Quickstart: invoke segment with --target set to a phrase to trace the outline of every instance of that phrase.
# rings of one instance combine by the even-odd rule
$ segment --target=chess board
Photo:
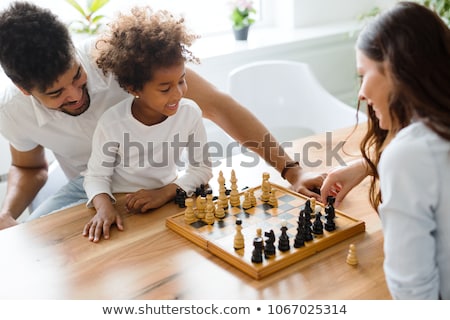
[[[225,217],[221,220],[216,219],[213,225],[209,225],[202,220],[187,224],[184,219],[184,209],[179,213],[167,218],[166,223],[167,227],[201,247],[232,265],[243,272],[256,279],[260,279],[330,247],[342,241],[365,231],[365,223],[351,217],[336,209],[335,211],[336,217],[334,221],[336,225],[336,230],[329,232],[324,229],[322,235],[315,235],[312,241],[305,242],[305,246],[295,249],[293,245],[297,231],[297,221],[300,211],[304,206],[307,198],[278,185],[271,183],[272,190],[276,190],[275,194],[278,201],[278,207],[273,207],[260,199],[261,193],[261,187],[253,188],[257,201],[256,206],[246,210],[239,207],[233,207],[229,206]],[[264,232],[273,230],[276,237],[275,247],[277,245],[281,227],[284,220],[287,224],[291,247],[289,251],[282,252],[277,249],[275,256],[268,259],[264,258],[262,263],[252,263],[253,240],[256,236],[258,228],[262,229],[262,234],[264,239]],[[236,233],[236,221],[239,217],[242,222],[242,231],[245,241],[245,248],[237,250],[234,249],[234,237]],[[323,204],[316,202],[316,211],[320,209],[322,214],[321,220],[325,221],[325,214]],[[244,192],[240,192],[241,204],[244,197]]]

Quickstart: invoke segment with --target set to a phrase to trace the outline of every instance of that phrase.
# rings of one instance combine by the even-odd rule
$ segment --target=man
[[[53,151],[65,174],[71,181],[55,196],[42,205],[33,216],[38,216],[85,200],[80,173],[85,170],[90,155],[92,135],[98,119],[104,111],[128,96],[111,76],[103,74],[97,67],[93,56],[94,48],[89,42],[75,48],[65,25],[50,11],[25,2],[16,2],[0,14],[0,63],[6,75],[11,79],[11,83],[3,87],[0,92],[0,132],[10,143],[12,162],[8,177],[8,189],[0,214],[0,229],[16,225],[16,218],[23,212],[46,182],[48,166],[45,157],[44,148]],[[322,175],[306,173],[284,153],[277,143],[268,150],[261,143],[269,131],[248,111],[227,95],[219,91],[193,71],[187,68],[186,79],[190,87],[186,96],[196,101],[202,110],[203,116],[215,122],[240,143],[249,143],[249,147],[277,169],[291,184],[293,189],[308,196],[320,197],[314,191],[323,181]]]

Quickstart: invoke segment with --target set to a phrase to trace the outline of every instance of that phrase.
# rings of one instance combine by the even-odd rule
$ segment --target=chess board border
[[[315,240],[310,243],[306,242],[304,247],[298,249],[292,248],[287,252],[277,252],[276,258],[271,258],[260,264],[249,261],[248,257],[244,255],[244,250],[252,250],[253,248],[246,248],[238,250],[233,250],[233,238],[231,234],[223,237],[223,239],[210,240],[190,225],[184,222],[184,210],[166,219],[166,226],[170,229],[189,240],[198,246],[218,257],[255,279],[259,280],[304,259],[328,248],[351,237],[360,233],[365,232],[365,225],[364,221],[356,219],[335,208],[336,217],[347,221],[344,227],[340,227],[328,235],[320,238],[320,240]],[[292,191],[284,187],[271,183],[273,188],[280,190],[304,201],[308,199],[307,197]],[[261,189],[260,185],[259,187],[252,188],[256,191]],[[322,203],[317,202],[317,205],[324,207]],[[240,193],[241,198],[245,191]],[[248,246],[248,240],[245,245]],[[209,227],[214,228],[214,226]]]

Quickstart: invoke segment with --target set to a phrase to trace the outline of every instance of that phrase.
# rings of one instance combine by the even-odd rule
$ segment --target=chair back
[[[239,67],[231,71],[228,77],[228,91],[230,95],[257,116],[262,122],[280,142],[290,141],[303,136],[330,131],[340,128],[356,125],[357,110],[347,105],[329,93],[319,82],[307,64],[299,62],[282,60],[267,60],[250,63]],[[359,112],[359,123],[367,120],[366,116]]]

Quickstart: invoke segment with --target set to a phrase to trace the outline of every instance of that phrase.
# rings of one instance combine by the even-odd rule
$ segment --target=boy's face
[[[85,71],[78,62],[74,62],[72,67],[65,73],[56,80],[54,84],[43,92],[33,88],[30,93],[22,91],[26,94],[34,96],[37,100],[49,109],[60,111],[73,116],[77,116],[85,112],[89,108],[90,100],[86,85],[87,83],[87,75]]]
[[[139,97],[139,104],[147,109],[149,115],[153,113],[157,117],[158,113],[160,115],[169,116],[174,115],[177,111],[180,99],[184,96],[187,90],[187,85],[185,79],[185,68],[184,61],[178,64],[167,68],[160,68],[154,71],[153,79],[145,84],[142,90],[136,92]]]

